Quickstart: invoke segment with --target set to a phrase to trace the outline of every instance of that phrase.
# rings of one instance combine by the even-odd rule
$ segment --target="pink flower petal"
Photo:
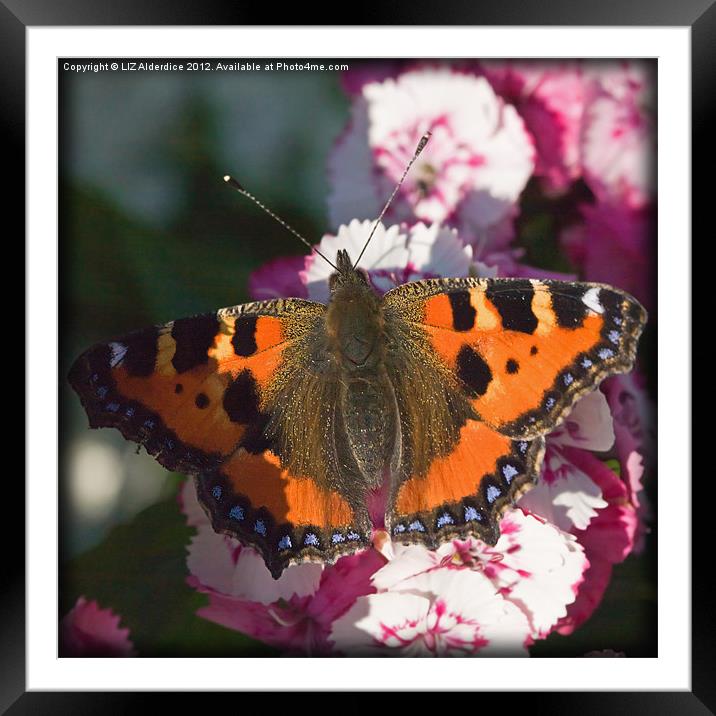
[[[83,657],[127,657],[136,655],[133,644],[129,638],[129,628],[119,628],[120,618],[110,608],[101,609],[96,601],[89,601],[84,597],[79,597],[75,605],[60,622],[60,656]]]
[[[569,61],[515,61],[493,60],[480,62],[480,67],[495,89],[505,100],[514,104],[525,122],[534,139],[537,152],[536,175],[544,178],[548,188],[553,191],[563,191],[580,173],[580,139],[582,120],[590,82],[585,76],[580,63]]]
[[[301,282],[299,274],[304,268],[308,256],[292,256],[274,259],[252,272],[249,278],[249,294],[253,300],[266,300],[290,297],[307,298],[306,286]]]
[[[649,209],[632,209],[620,203],[600,202],[594,205],[582,205],[580,209],[584,222],[573,226],[563,232],[560,237],[563,245],[574,261],[582,267],[583,279],[606,283],[617,286],[633,295],[651,312],[655,308],[654,273],[651,258],[655,249],[655,229],[654,218]]]
[[[384,558],[374,550],[367,550],[361,553],[341,558],[333,565],[328,565],[323,569],[321,582],[315,593],[301,596],[295,593],[288,598],[282,597],[270,603],[262,603],[231,594],[221,593],[201,585],[194,585],[209,595],[209,605],[197,611],[199,616],[280,648],[288,653],[315,654],[329,654],[333,648],[330,635],[332,623],[344,614],[355,602],[357,598],[375,591],[371,582],[371,575],[385,563]]]
[[[655,192],[654,179],[655,137],[655,82],[649,63],[632,61],[618,64],[612,63],[598,65],[591,70],[595,80],[591,98],[586,107],[582,137],[582,153],[585,178],[600,201],[620,203],[631,209],[641,209],[649,203]]]
[[[548,439],[553,446],[571,446],[589,450],[603,452],[611,449],[614,444],[615,436],[612,416],[609,404],[604,394],[600,391],[596,390],[582,397],[573,407],[562,423],[550,433]]]

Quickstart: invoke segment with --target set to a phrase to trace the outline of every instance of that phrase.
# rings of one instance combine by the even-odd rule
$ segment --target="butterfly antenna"
[[[300,234],[253,195],[245,189],[234,178],[229,175],[225,175],[223,179],[229,186],[250,200],[258,206],[265,212],[300,240],[312,251],[313,251],[327,262],[338,272],[337,266]]]
[[[401,178],[393,191],[374,224],[370,234],[352,268],[356,268],[366,249],[385,213],[389,207],[412,166],[428,142],[431,136],[431,131],[426,131],[421,138],[413,155],[406,167]]]

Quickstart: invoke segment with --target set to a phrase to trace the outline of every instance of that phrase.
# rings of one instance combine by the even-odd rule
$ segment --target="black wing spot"
[[[551,303],[558,325],[565,328],[577,328],[582,326],[588,311],[588,306],[581,300],[584,295],[585,289],[580,287],[571,287],[568,289],[564,288],[560,288],[558,293],[551,293]]]
[[[502,320],[503,328],[530,334],[534,332],[538,324],[537,318],[532,310],[532,302],[534,295],[534,289],[529,280],[517,280],[509,282],[509,287],[502,290],[498,288],[488,288],[485,295],[488,300],[493,304],[500,314]]]
[[[249,424],[254,422],[260,417],[258,387],[254,378],[250,371],[244,370],[230,384],[225,391],[223,399],[223,408],[232,422],[243,424]]]
[[[158,349],[157,345],[158,337],[158,331],[155,329],[148,329],[132,334],[124,340],[126,347],[126,352],[122,364],[126,369],[129,375],[134,376],[147,376],[153,373],[155,366]]]
[[[489,366],[484,360],[473,348],[468,345],[463,345],[457,356],[457,375],[464,385],[467,393],[472,397],[477,397],[485,394],[492,379],[492,373]]]
[[[453,328],[457,331],[466,331],[471,330],[474,326],[476,311],[470,302],[470,294],[467,290],[448,294],[448,297],[451,305],[453,321]]]
[[[181,319],[174,322],[171,333],[176,343],[176,348],[172,363],[177,372],[181,373],[200,365],[205,365],[208,360],[208,351],[212,346],[219,329],[219,323],[217,317],[212,314],[190,318]]]
[[[514,359],[511,358],[507,360],[505,368],[506,372],[510,374],[516,374],[519,370],[519,363]]]
[[[197,408],[202,409],[206,408],[209,404],[209,399],[207,395],[203,393],[197,393],[195,400],[195,404]]]
[[[237,356],[247,357],[253,355],[257,350],[257,345],[255,337],[258,316],[243,316],[236,319],[234,333],[231,341]]]
[[[533,345],[530,350],[530,354],[534,356],[535,355],[538,353],[538,349],[536,345]]]
[[[177,383],[175,386],[175,393],[178,394],[182,393],[183,389],[183,385],[181,383]]]

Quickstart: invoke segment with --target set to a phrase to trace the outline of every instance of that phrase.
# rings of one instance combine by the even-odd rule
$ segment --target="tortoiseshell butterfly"
[[[537,479],[546,435],[561,421],[575,401],[609,375],[630,370],[647,313],[630,295],[606,285],[543,280],[458,278],[424,280],[401,285],[379,298],[365,274],[343,249],[337,254],[328,305],[292,298],[249,303],[148,328],[91,348],[74,363],[69,378],[88,414],[91,427],[115,427],[170,469],[194,476],[199,496],[215,528],[258,550],[276,579],[289,564],[309,560],[327,562],[370,545],[373,531],[386,529],[396,541],[422,543],[430,549],[453,537],[473,535],[492,545],[498,540],[500,515]]]

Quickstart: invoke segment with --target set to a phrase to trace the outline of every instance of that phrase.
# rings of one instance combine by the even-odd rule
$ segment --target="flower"
[[[133,644],[129,638],[129,628],[119,628],[120,617],[109,608],[101,609],[96,601],[88,601],[84,596],[80,596],[75,605],[63,618],[60,623],[59,648],[60,656],[85,657],[127,657],[136,655]]]
[[[405,591],[386,592],[359,600],[345,616],[334,625],[331,637],[344,652],[353,655],[440,656],[458,656],[480,654],[486,656],[527,655],[525,647],[528,631],[525,617],[516,607],[499,596],[487,579],[474,572],[445,571],[442,573],[424,573],[406,580]]]
[[[589,618],[601,601],[611,578],[613,564],[623,561],[633,549],[637,523],[635,507],[627,499],[627,489],[619,477],[590,451],[608,451],[614,443],[615,435],[608,402],[599,390],[580,399],[561,426],[548,436],[544,463],[538,484],[518,501],[521,506],[527,508],[575,536],[584,549],[589,565],[573,603],[569,605],[566,616],[561,619],[556,630],[566,635]]]
[[[567,448],[569,456],[576,467],[589,474],[600,489],[602,496],[607,504],[584,530],[575,530],[576,537],[584,547],[590,565],[574,603],[569,606],[567,616],[560,621],[557,631],[563,634],[569,634],[590,617],[601,601],[611,578],[613,565],[624,560],[633,550],[637,524],[635,508],[626,500],[626,487],[616,474],[590,453],[572,448]]]
[[[511,227],[513,207],[532,172],[534,160],[532,141],[515,109],[498,98],[485,79],[442,66],[414,69],[383,81],[364,83],[353,103],[351,123],[336,144],[329,163],[332,191],[328,202],[333,225],[347,223],[353,216],[376,217],[402,175],[423,133],[429,130],[433,136],[416,161],[386,215],[393,221],[451,222],[459,212],[463,228],[476,238],[496,227],[499,235],[512,231],[502,225],[506,218]]]
[[[380,222],[360,261],[360,267],[366,270],[373,286],[378,293],[384,293],[392,288],[410,281],[443,276],[467,276],[471,268],[472,249],[460,242],[456,231],[434,224],[430,226],[420,223],[410,228],[394,225],[387,228]],[[339,248],[346,249],[351,257],[356,261],[376,222],[353,220],[347,225],[340,226],[337,235],[325,235],[318,246],[319,250],[329,258],[335,256]],[[307,287],[308,296],[313,300],[326,301],[329,296],[328,278],[335,270],[317,254],[307,257],[305,270],[300,277]]]
[[[592,190],[600,201],[619,203],[630,209],[641,209],[651,201],[655,192],[655,176],[653,159],[655,155],[654,89],[655,84],[649,64],[642,62],[630,61],[621,63],[598,63],[590,67],[590,73],[594,80],[585,110],[582,140],[582,160],[584,176]]]
[[[394,557],[372,577],[377,593],[359,597],[351,609],[333,624],[332,634],[337,649],[352,654],[456,656],[469,655],[492,656],[526,656],[527,646],[535,639],[543,638],[566,612],[566,605],[574,600],[576,589],[588,564],[576,539],[535,516],[517,508],[506,513],[501,522],[501,537],[493,548],[476,539],[454,540],[433,551],[417,545],[404,546],[394,545]]]
[[[331,624],[351,606],[357,597],[373,590],[368,578],[386,562],[380,553],[372,549],[341,558],[333,565],[306,563],[290,566],[275,581],[260,555],[250,547],[242,546],[237,540],[214,532],[198,501],[193,485],[188,479],[180,493],[180,504],[189,524],[198,530],[189,547],[187,560],[189,585],[207,595],[210,603],[197,611],[198,616],[282,649],[286,653],[309,654],[327,654],[333,649],[329,637]]]
[[[655,466],[655,450],[656,434],[654,422],[654,406],[644,388],[644,378],[637,372],[633,370],[630,374],[615,376],[604,382],[603,389],[609,403],[614,420],[616,454],[620,465],[620,477],[625,485],[629,502],[636,508],[638,520],[634,551],[639,553],[643,550],[645,537],[649,530],[647,524],[652,515],[652,510],[644,494],[642,480],[646,470]]]
[[[487,276],[491,270],[483,264],[472,265],[472,248],[463,244],[455,231],[436,224],[429,226],[419,223],[409,228],[404,225],[394,225],[387,228],[381,223],[375,226],[375,221],[359,221],[355,219],[347,225],[341,225],[336,235],[326,234],[317,247],[327,258],[334,258],[339,248],[346,249],[354,260],[358,257],[374,226],[375,233],[360,261],[360,267],[366,270],[376,292],[383,293],[400,284],[415,280],[443,276],[466,276],[475,268]],[[251,278],[251,293],[254,298],[285,296],[307,297],[317,301],[327,301],[329,297],[329,278],[335,269],[315,253],[298,260],[293,259],[277,259],[254,272]]]
[[[539,482],[519,500],[520,505],[540,515],[566,532],[586,528],[599,511],[608,506],[590,475],[579,469],[570,459],[570,448],[575,449],[604,451],[611,448],[614,442],[614,431],[612,425],[612,418],[606,398],[601,392],[596,391],[585,396],[577,403],[561,425],[556,428],[547,438],[545,455]]]
[[[632,209],[621,203],[600,202],[579,206],[583,222],[571,226],[562,232],[561,242],[574,263],[581,267],[583,278],[590,281],[603,282],[616,286],[632,294],[650,311],[655,308],[655,268],[653,260],[654,236],[654,219],[649,209]]]
[[[307,298],[306,286],[301,282],[300,273],[304,268],[307,257],[303,256],[292,256],[290,257],[280,257],[268,262],[252,272],[249,278],[248,285],[249,294],[253,300],[260,301],[286,297]]]
[[[551,191],[564,191],[581,173],[581,152],[580,141],[583,117],[588,91],[588,85],[581,64],[573,61],[548,61],[538,62],[489,60],[479,62],[480,69],[500,96],[515,106],[534,140],[537,156],[534,174],[544,179],[545,186]]]

